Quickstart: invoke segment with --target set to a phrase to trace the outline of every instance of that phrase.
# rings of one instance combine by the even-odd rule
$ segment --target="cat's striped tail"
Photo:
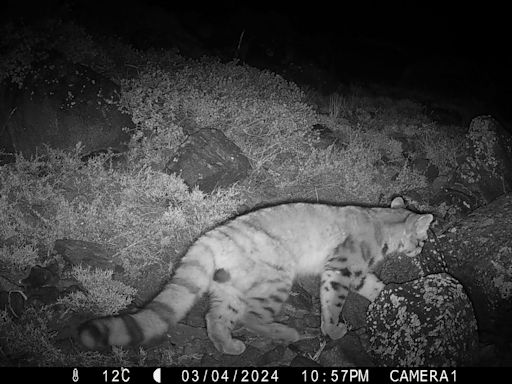
[[[78,340],[88,349],[103,349],[110,346],[131,346],[144,345],[159,339],[166,334],[169,328],[185,317],[197,300],[208,290],[215,271],[213,252],[206,242],[200,240],[191,247],[183,258],[172,279],[159,294],[142,309],[134,313],[125,314],[94,319],[86,322],[78,327]]]

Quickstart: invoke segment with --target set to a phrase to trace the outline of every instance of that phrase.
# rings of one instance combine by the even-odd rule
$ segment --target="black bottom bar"
[[[121,368],[108,367],[96,368],[25,368],[1,368],[2,376],[15,378],[19,382],[85,383],[145,383],[174,384],[217,383],[221,384],[230,383],[291,383],[295,384],[308,383],[319,383],[323,384],[340,383],[374,383],[378,384],[395,383],[461,383],[486,382],[501,382],[502,377],[510,377],[512,373],[512,367],[488,368],[484,367],[470,368],[354,368],[301,368],[297,367],[241,368],[222,367],[208,368],[182,368],[178,367],[164,368],[139,368],[135,367]]]

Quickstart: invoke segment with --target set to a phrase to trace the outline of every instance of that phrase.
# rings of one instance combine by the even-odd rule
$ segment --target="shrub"
[[[164,174],[147,168],[122,171],[109,168],[109,155],[100,156],[84,165],[80,160],[80,148],[72,154],[49,149],[45,158],[39,157],[30,162],[19,155],[15,165],[0,168],[0,203],[4,209],[0,210],[0,243],[8,240],[17,247],[17,252],[4,246],[1,254],[3,259],[9,256],[14,264],[25,265],[35,262],[37,249],[40,254],[49,254],[57,238],[69,238],[97,242],[115,251],[115,259],[127,269],[128,275],[135,279],[145,267],[155,264],[168,263],[168,254],[176,254],[206,227],[231,215],[240,201],[236,188],[222,189],[208,196],[197,190],[190,192],[178,176]]]
[[[381,155],[378,150],[379,142],[369,140],[364,134],[354,134],[345,148],[338,148],[332,145],[326,149],[312,149],[301,158],[283,163],[280,171],[278,187],[293,191],[296,186],[300,186],[301,198],[318,198],[336,201],[359,203],[377,202],[388,199],[393,195],[408,190],[426,186],[425,178],[412,170],[405,160],[401,166],[388,166],[387,173],[394,173],[396,178],[383,177],[383,170],[380,164]]]
[[[104,316],[116,314],[130,304],[136,292],[135,289],[126,285],[121,282],[112,279],[112,271],[86,268],[79,266],[74,268],[71,274],[83,287],[87,292],[87,294],[81,291],[71,293],[63,298],[59,299],[59,303],[64,305],[74,311],[80,313],[89,313],[98,316]]]
[[[445,174],[457,167],[457,158],[460,154],[462,149],[462,142],[461,138],[450,134],[444,130],[431,128],[427,128],[419,133],[419,142],[422,150],[426,155],[427,159],[439,169],[441,174]]]
[[[0,261],[16,271],[25,271],[29,269],[36,264],[38,259],[39,259],[37,247],[33,244],[16,244],[12,245],[5,245],[0,247]]]
[[[188,61],[182,69],[172,72],[151,66],[143,70],[138,78],[124,82],[121,104],[122,108],[131,114],[140,132],[137,137],[152,137],[142,143],[146,145],[151,141],[157,150],[165,147],[172,152],[184,138],[179,119],[184,115],[194,120],[197,125],[216,128],[221,130],[240,147],[256,169],[265,166],[271,166],[280,153],[304,150],[304,137],[316,118],[311,108],[302,102],[304,95],[297,86],[270,72],[231,63],[224,64],[212,59],[205,59],[198,61]],[[155,137],[165,135],[164,140]]]
[[[60,350],[55,347],[53,338],[56,333],[52,331],[49,323],[53,316],[52,312],[46,307],[38,309],[34,308],[27,308],[20,320],[14,320],[4,311],[0,310],[0,340],[2,359],[0,359],[0,365],[20,366],[49,366],[62,365],[66,361],[66,357]]]

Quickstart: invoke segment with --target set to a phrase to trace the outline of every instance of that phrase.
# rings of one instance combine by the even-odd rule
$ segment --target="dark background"
[[[33,2],[19,0],[4,2],[1,22],[21,19],[28,24],[45,17],[57,17],[64,20],[73,19],[94,35],[118,35],[140,49],[157,48],[175,48],[184,56],[198,57],[211,54],[227,61],[236,58],[250,65],[275,71],[300,82],[297,68],[313,67],[330,80],[316,86],[332,93],[340,84],[367,83],[405,87],[439,94],[440,96],[478,99],[487,105],[490,113],[496,113],[506,120],[510,119],[511,82],[510,28],[509,13],[505,7],[486,2],[475,4],[468,2],[454,4],[381,2],[377,5],[370,2],[357,2],[357,6],[343,1],[283,2],[255,2],[227,1],[194,2],[117,0],[113,1],[64,1],[60,0]],[[242,32],[242,45],[237,49]]]

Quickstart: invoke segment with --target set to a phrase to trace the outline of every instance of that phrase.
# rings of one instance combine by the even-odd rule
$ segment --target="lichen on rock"
[[[387,287],[369,308],[367,316],[368,332],[370,337],[369,351],[378,365],[393,366],[428,366],[432,367],[470,365],[474,362],[478,343],[476,322],[471,304],[460,283],[448,274],[435,274],[397,286]]]
[[[496,260],[491,260],[491,263],[495,269],[496,273],[492,280],[493,284],[496,288],[500,294],[503,300],[508,300],[512,299],[512,265],[510,265],[510,260],[512,260],[512,248],[507,246],[502,246],[495,257]]]

